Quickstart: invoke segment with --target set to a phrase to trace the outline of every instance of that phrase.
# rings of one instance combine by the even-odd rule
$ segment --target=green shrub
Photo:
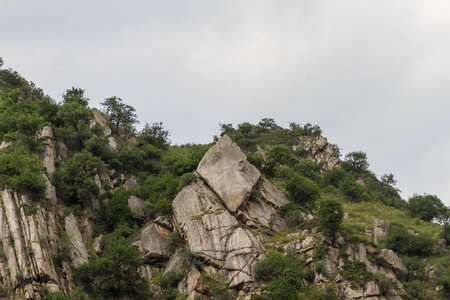
[[[413,218],[416,217],[426,221],[430,222],[434,220],[444,220],[447,215],[447,209],[440,199],[435,196],[426,194],[424,195],[416,195],[410,198],[406,207],[407,210]]]
[[[355,202],[359,202],[362,200],[363,188],[361,185],[354,181],[351,177],[347,177],[339,183],[339,189],[345,196],[349,198],[350,201]]]
[[[386,238],[384,242],[387,249],[391,249],[401,254],[405,254],[415,256],[422,256],[422,257],[431,255],[433,249],[434,243],[431,237],[425,234],[421,233],[416,235],[409,233],[407,229],[402,225],[398,223],[390,223],[388,227]]]
[[[283,277],[278,277],[273,280],[266,285],[261,289],[268,292],[265,294],[263,299],[274,300],[297,300],[299,296],[298,292],[295,287],[289,281],[289,280]]]
[[[384,296],[388,296],[391,289],[393,289],[397,288],[397,284],[393,283],[395,282],[385,274],[380,272],[378,272],[374,274],[374,279],[380,290],[380,294]]]
[[[224,279],[219,276],[215,274],[211,274],[207,275],[202,275],[202,279],[209,287],[211,291],[212,297],[212,299],[223,300],[234,300],[238,297],[237,296],[236,292],[226,283]]]
[[[315,203],[320,197],[320,191],[318,186],[310,179],[297,174],[294,174],[286,183],[285,187],[291,199],[296,203],[302,205],[307,205],[310,207],[314,207]]]
[[[327,171],[323,174],[322,178],[322,182],[323,186],[327,186],[329,185],[333,186],[338,189],[340,182],[349,176],[347,172],[340,168],[335,168]]]
[[[417,279],[422,280],[426,279],[425,278],[425,265],[421,259],[417,257],[407,257],[403,258],[403,263],[406,269],[405,280],[408,281],[412,281]]]
[[[342,273],[344,279],[355,283],[362,287],[364,286],[366,282],[373,280],[373,275],[369,272],[366,269],[366,264],[360,261],[347,261],[342,267],[343,273],[343,275]]]
[[[338,199],[329,196],[321,199],[318,203],[318,208],[317,213],[319,220],[319,230],[323,232],[326,236],[335,237],[336,233],[340,230],[344,214],[342,204]]]

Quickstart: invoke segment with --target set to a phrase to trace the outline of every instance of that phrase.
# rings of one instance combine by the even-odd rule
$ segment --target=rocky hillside
[[[367,158],[363,152],[351,152],[341,161],[338,146],[328,143],[318,126],[291,124],[289,129],[280,128],[272,119],[264,119],[257,125],[242,123],[236,129],[230,124],[221,124],[221,135],[210,145],[171,146],[161,123],[149,124],[139,134],[132,130],[133,120],[114,119],[114,111],[90,109],[83,90],[73,88],[65,92],[62,103],[57,103],[11,70],[0,70],[0,184],[1,192],[0,223],[1,245],[0,249],[1,297],[8,299],[331,299],[446,299],[450,294],[450,257],[447,244],[447,209],[437,197],[429,195],[411,197],[408,202],[399,197],[392,174],[379,178],[368,169]]]

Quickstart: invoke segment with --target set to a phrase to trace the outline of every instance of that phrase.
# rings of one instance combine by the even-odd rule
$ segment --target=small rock
[[[132,175],[125,181],[123,185],[128,189],[137,188],[138,186],[138,178],[136,176]]]
[[[135,218],[143,218],[144,216],[143,208],[144,204],[144,201],[141,199],[135,196],[131,196],[128,200],[128,205],[132,213],[132,216]]]
[[[0,146],[0,150],[4,149],[5,148],[6,148],[12,144],[12,142],[9,142],[3,141]]]
[[[103,234],[100,234],[99,236],[94,239],[93,246],[93,250],[98,254],[102,252],[101,241],[103,237]]]

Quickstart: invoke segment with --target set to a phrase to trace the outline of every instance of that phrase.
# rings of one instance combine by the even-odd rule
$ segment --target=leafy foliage
[[[434,195],[423,195],[415,195],[409,199],[408,203],[406,207],[412,217],[417,217],[425,221],[430,222],[434,220],[444,220],[447,214],[447,209],[444,205],[440,199],[435,196]]]
[[[123,230],[119,230],[104,237],[102,244],[104,250],[100,256],[74,269],[73,273],[74,277],[94,287],[93,293],[108,298],[114,297],[115,298],[127,294],[139,296],[145,298],[147,294],[146,282],[141,276],[138,270],[141,260],[137,249],[129,246],[128,242]]]
[[[391,249],[397,252],[402,254],[406,254],[414,256],[428,256],[432,254],[433,248],[434,243],[430,236],[420,233],[416,235],[409,233],[407,229],[402,225],[398,223],[390,223],[388,226],[387,234],[385,242],[387,248]]]
[[[320,197],[320,190],[318,186],[310,179],[305,177],[298,174],[294,174],[286,183],[286,189],[289,194],[291,198],[295,203],[308,205],[310,207],[314,207],[315,203]]]
[[[122,126],[126,131],[131,132],[133,131],[133,127],[135,123],[138,123],[137,116],[135,112],[135,108],[127,104],[123,103],[121,98],[114,96],[106,99],[101,103],[105,108],[107,118],[112,122],[116,124],[116,132],[119,132],[119,126]]]
[[[342,204],[338,199],[329,196],[321,199],[318,204],[318,208],[317,213],[319,220],[319,228],[326,236],[334,237],[340,229],[344,214]]]
[[[356,151],[354,152],[349,153],[345,156],[345,160],[342,164],[342,166],[346,171],[356,175],[360,175],[367,171],[369,166],[369,164],[367,161],[367,154],[361,151]]]

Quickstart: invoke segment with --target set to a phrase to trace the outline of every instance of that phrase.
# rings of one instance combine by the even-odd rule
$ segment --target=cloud
[[[394,173],[405,198],[415,192],[436,194],[450,205],[450,191],[445,185],[450,179],[447,169],[439,161],[446,161],[445,151],[448,139],[449,95],[450,64],[449,19],[450,5],[442,1],[308,1],[135,1],[125,4],[118,1],[41,1],[37,2],[3,1],[0,16],[0,53],[7,67],[12,67],[59,100],[64,90],[74,86],[84,88],[93,105],[97,106],[104,98],[117,95],[136,108],[142,126],[147,122],[163,121],[175,143],[210,142],[220,123],[258,122],[261,118],[272,117],[283,127],[292,121],[319,124],[330,141],[341,146],[344,153],[356,150],[367,151],[372,170],[377,174]]]

